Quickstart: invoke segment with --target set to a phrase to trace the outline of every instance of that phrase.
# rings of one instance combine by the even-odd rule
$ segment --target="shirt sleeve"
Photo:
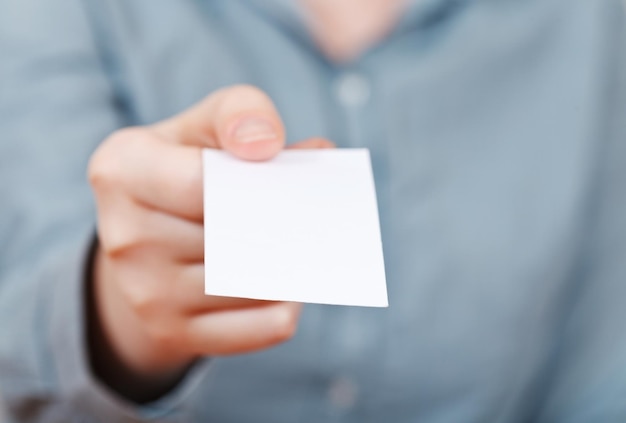
[[[626,421],[626,22],[620,1],[605,1],[613,6],[607,13],[603,41],[607,47],[606,79],[600,82],[604,85],[604,101],[599,110],[605,120],[597,139],[597,157],[594,184],[589,188],[588,235],[584,238],[583,253],[579,262],[575,288],[571,297],[571,312],[563,325],[557,350],[554,355],[554,376],[546,380],[544,402],[535,421],[543,423],[590,423],[594,422],[615,423]]]
[[[84,291],[85,265],[95,226],[95,210],[85,174],[90,155],[101,140],[124,123],[124,109],[111,78],[109,65],[99,53],[88,15],[81,0],[0,0],[0,389],[11,416],[21,422],[73,421],[136,422],[158,417],[166,421],[182,421],[183,402],[202,377],[207,365],[201,362],[172,393],[158,402],[140,407],[125,401],[100,384],[93,376],[87,358]]]

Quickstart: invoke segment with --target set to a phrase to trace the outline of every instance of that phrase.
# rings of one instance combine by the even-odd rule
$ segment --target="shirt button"
[[[337,79],[335,87],[335,93],[337,98],[340,103],[347,107],[360,107],[365,105],[369,101],[371,93],[370,83],[367,78],[360,74],[356,73],[346,73]]]
[[[351,380],[345,377],[341,377],[334,380],[331,384],[328,391],[328,397],[331,403],[336,407],[342,409],[347,409],[353,407],[356,402],[358,394],[358,386]]]

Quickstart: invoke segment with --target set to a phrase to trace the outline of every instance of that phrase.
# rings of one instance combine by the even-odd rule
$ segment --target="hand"
[[[125,129],[112,134],[93,155],[89,168],[89,177],[97,202],[99,243],[95,255],[93,278],[93,297],[96,332],[101,333],[91,354],[97,373],[104,374],[110,384],[126,385],[129,379],[150,382],[155,395],[171,384],[194,359],[201,356],[246,353],[270,347],[291,338],[296,329],[300,308],[299,304],[204,296],[203,235],[203,203],[201,149],[207,147],[224,149],[241,159],[258,161],[271,159],[283,149],[285,135],[281,120],[270,99],[258,89],[246,85],[219,90],[184,113],[151,126]],[[297,148],[332,148],[332,143],[321,139],[313,139],[298,143]]]

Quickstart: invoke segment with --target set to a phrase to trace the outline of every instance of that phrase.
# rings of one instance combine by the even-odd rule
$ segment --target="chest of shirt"
[[[560,318],[560,307],[578,251],[583,221],[582,212],[598,123],[586,108],[598,101],[600,74],[592,45],[583,43],[590,34],[577,33],[565,24],[546,33],[554,24],[552,12],[531,16],[538,3],[499,15],[500,21],[469,8],[427,25],[400,32],[353,65],[338,67],[325,60],[297,29],[241,2],[218,2],[206,7],[190,1],[143,8],[123,2],[110,2],[103,51],[130,123],[145,124],[172,115],[220,87],[240,83],[256,84],[270,94],[285,120],[289,142],[312,136],[326,136],[342,147],[366,146],[372,150],[380,206],[390,297],[389,310],[345,309],[311,306],[305,311],[298,337],[290,344],[270,353],[224,362],[212,409],[228,403],[226,394],[254,396],[258,391],[291,388],[292,394],[325,402],[326,387],[340,376],[357,382],[364,404],[415,405],[414,416],[424,403],[450,402],[450,395],[473,403],[476,395],[495,405],[507,396],[520,394],[544,368]],[[287,383],[283,377],[290,369],[305,376]],[[260,383],[242,391],[248,374]],[[571,59],[575,54],[590,60]]]

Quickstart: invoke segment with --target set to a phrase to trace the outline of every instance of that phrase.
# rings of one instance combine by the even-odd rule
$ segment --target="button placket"
[[[338,77],[335,83],[335,94],[338,102],[345,107],[352,108],[362,107],[369,102],[371,95],[371,85],[368,78],[357,72],[348,72]]]
[[[351,379],[344,376],[340,376],[333,380],[329,386],[327,395],[330,402],[333,406],[341,410],[348,410],[354,407],[358,398],[358,385]]]

